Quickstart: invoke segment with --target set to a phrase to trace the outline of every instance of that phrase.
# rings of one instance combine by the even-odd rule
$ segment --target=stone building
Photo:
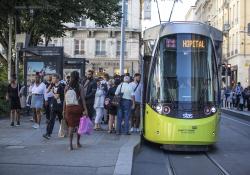
[[[250,0],[196,0],[195,8],[191,6],[189,13],[193,10],[193,21],[200,21],[206,23],[219,29],[223,32],[224,36],[223,47],[223,55],[222,62],[230,67],[231,67],[231,72],[228,76],[228,86],[234,86],[237,82],[241,82],[244,87],[250,85],[250,33],[247,32],[250,31],[250,11],[248,10],[250,7]],[[189,14],[187,14],[185,19],[190,20],[186,18],[192,16]]]
[[[81,18],[80,21],[74,24],[66,24],[71,30],[67,31],[65,37],[61,38],[52,38],[52,41],[49,43],[58,46],[64,46],[64,52],[66,57],[75,58],[86,58],[89,62],[86,66],[86,70],[91,69],[95,70],[96,74],[101,74],[105,72],[111,75],[119,73],[119,61],[120,55],[121,37],[120,26],[116,27],[110,26],[104,28],[98,25],[93,21],[85,18]],[[125,8],[126,10],[126,28],[125,61],[124,72],[132,74],[139,71],[139,43],[141,35],[140,12],[140,0],[127,0]]]

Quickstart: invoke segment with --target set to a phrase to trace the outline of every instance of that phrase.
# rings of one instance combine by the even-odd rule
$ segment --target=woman
[[[115,125],[115,117],[117,114],[117,107],[113,106],[110,104],[109,105],[108,112],[109,117],[109,121],[108,125],[109,127],[108,133],[112,133],[113,129],[114,131]],[[120,83],[120,80],[119,79],[113,80],[115,79],[111,79],[110,81],[109,79],[109,87],[110,87],[107,94],[107,99],[109,99],[109,103],[111,103],[111,102],[115,95],[115,92],[117,88]]]
[[[11,81],[11,82],[8,87],[7,96],[6,94],[6,99],[10,101],[10,114],[11,124],[10,126],[14,127],[14,120],[16,120],[16,126],[20,126],[20,109],[21,109],[19,93],[21,86],[17,84],[16,80],[16,76],[14,75],[13,74]]]
[[[101,79],[98,79],[97,82],[97,88],[95,96],[94,107],[94,108],[96,112],[95,122],[95,126],[94,129],[97,130],[101,130],[101,128],[100,123],[104,115],[104,106],[105,94],[106,96],[105,92],[106,84],[101,84]]]
[[[34,82],[36,81],[32,80],[29,85],[27,89],[28,89],[28,93],[26,101],[27,115],[28,117],[30,114],[31,103],[32,95],[32,89],[34,85]],[[30,121],[34,121],[34,117],[33,116],[30,120]]]
[[[40,127],[41,117],[41,111],[43,106],[44,98],[45,100],[45,105],[47,105],[46,87],[46,85],[42,82],[41,81],[41,77],[39,72],[37,72],[35,78],[35,82],[32,88],[31,109],[32,107],[34,114],[35,123],[32,127],[35,129],[38,129]]]
[[[83,87],[79,84],[79,74],[77,71],[73,71],[70,76],[70,81],[68,85],[67,85],[65,89],[65,93],[64,112],[65,119],[69,128],[69,139],[70,143],[69,150],[73,150],[73,144],[72,146],[73,136],[73,132],[76,131],[79,126],[81,116],[88,116],[86,104],[85,102],[84,91]],[[69,99],[69,93],[72,92],[72,89],[76,96],[75,101],[73,98],[74,103],[68,103],[73,100],[71,99]],[[77,142],[76,147],[79,148],[81,147],[80,140],[80,136],[77,132]]]
[[[25,92],[26,86],[24,85],[23,84],[19,92],[20,100],[21,108],[22,112],[20,112],[24,115],[25,110],[26,106],[26,97]]]

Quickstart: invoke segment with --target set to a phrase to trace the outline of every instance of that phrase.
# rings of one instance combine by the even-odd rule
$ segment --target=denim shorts
[[[43,105],[44,99],[43,95],[34,95],[33,93],[31,101],[31,108],[39,109],[43,108]]]

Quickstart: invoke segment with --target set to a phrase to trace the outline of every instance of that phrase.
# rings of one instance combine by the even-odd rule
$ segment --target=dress
[[[115,92],[117,88],[117,86],[116,86],[109,88],[107,95],[107,99],[108,98],[112,100],[115,95]],[[115,115],[117,115],[117,107],[111,105],[109,109],[108,110],[108,114]]]
[[[20,87],[21,89],[20,85],[15,88],[12,87],[11,84],[9,84],[8,89],[8,94],[10,102],[10,109],[13,110],[17,109],[21,109],[20,100],[18,93],[19,94]]]

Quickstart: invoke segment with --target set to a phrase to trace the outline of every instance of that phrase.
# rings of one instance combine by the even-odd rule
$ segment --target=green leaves
[[[84,16],[93,20],[99,25],[106,26],[115,22],[118,22],[121,16],[119,4],[120,0],[0,0],[0,44],[5,48],[3,49],[8,50],[8,16],[10,15],[14,17],[15,25],[15,29],[18,33],[25,32],[31,34],[31,40],[30,45],[36,46],[39,42],[41,40],[41,36],[44,36],[48,41],[52,37],[63,37],[66,29],[63,23],[76,22],[79,20],[79,17]]]

